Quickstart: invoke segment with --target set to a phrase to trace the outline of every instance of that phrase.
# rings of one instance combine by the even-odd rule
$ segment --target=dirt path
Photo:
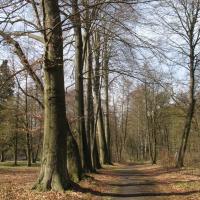
[[[100,170],[96,173],[87,175],[79,184],[75,184],[73,189],[62,193],[52,191],[46,192],[41,192],[30,190],[33,184],[37,179],[39,171],[39,167],[34,167],[30,168],[24,167],[0,167],[0,200],[43,200],[47,200],[51,199],[56,200],[158,200],[200,200],[200,168],[188,168],[180,170],[172,169],[166,169],[157,165],[153,166],[149,164],[137,165],[116,165],[112,166],[105,166],[105,168]]]
[[[114,189],[117,193],[112,196],[116,197],[111,198],[114,200],[129,199],[139,200],[154,199],[155,199],[155,196],[151,197],[156,191],[158,192],[159,191],[160,192],[158,187],[157,187],[155,179],[151,173],[149,173],[148,168],[141,165],[134,165],[136,166],[131,166],[123,167],[122,169],[112,170],[115,175],[120,177],[117,183],[110,184],[116,189]],[[157,199],[161,199],[161,197],[156,197]]]
[[[118,193],[112,196],[116,196],[111,199],[115,200],[128,199],[141,200],[160,199],[164,200],[164,198],[160,190],[159,184],[155,177],[155,171],[153,170],[152,169],[150,165],[145,165],[147,166],[141,165],[136,165],[132,166],[126,166],[121,169],[114,170],[113,172],[115,175],[120,177],[118,181],[118,183],[110,184],[115,187],[115,191]],[[162,196],[157,196],[160,195]]]
[[[143,165],[136,165],[122,166],[112,169],[113,170],[102,171],[102,174],[106,175],[110,175],[115,177],[115,181],[112,180],[111,182],[107,183],[113,190],[106,194],[105,193],[101,195],[108,198],[106,199],[119,200],[151,200],[158,199],[163,200],[180,199],[178,200],[187,199],[196,199],[194,200],[200,199],[199,188],[198,190],[194,188],[188,189],[182,188],[178,190],[175,186],[189,183],[191,184],[196,183],[200,184],[199,177],[195,176],[180,174],[180,172],[175,169],[164,169],[158,166],[154,166],[147,164]]]

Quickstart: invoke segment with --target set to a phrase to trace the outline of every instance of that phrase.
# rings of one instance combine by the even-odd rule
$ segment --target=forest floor
[[[27,167],[23,165],[15,167],[8,163],[4,165],[0,164],[0,200],[75,200],[117,200],[152,200],[156,199],[165,200],[200,200],[200,170],[196,168],[188,168],[180,170],[172,168],[164,168],[158,165],[142,164],[134,164],[130,165],[126,164],[116,164],[112,166],[106,166],[104,169],[100,170],[95,174],[88,174],[80,183],[78,187],[64,193],[52,192],[47,192],[43,193],[30,190],[31,187],[37,178],[39,170],[39,166]]]

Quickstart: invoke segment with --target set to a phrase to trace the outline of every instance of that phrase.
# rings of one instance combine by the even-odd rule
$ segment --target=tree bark
[[[29,131],[29,126],[28,111],[28,97],[29,96],[25,95],[25,122],[26,138],[26,143],[27,159],[27,166],[30,167],[31,165],[31,137]],[[26,94],[27,92],[27,88],[28,86],[27,87],[28,82],[27,84],[28,75],[26,75]]]
[[[189,100],[189,104],[186,119],[184,128],[182,137],[181,144],[179,151],[177,160],[176,165],[177,168],[180,168],[184,166],[184,159],[187,146],[189,135],[191,127],[193,117],[194,113],[195,105],[194,91],[195,83],[194,73],[193,64],[194,60],[192,57],[191,64],[192,66],[190,68],[190,89]]]
[[[45,87],[44,94],[44,104],[45,108],[44,119],[44,133],[43,150],[43,154],[40,173],[38,181],[33,188],[44,191],[53,189],[51,190],[61,191],[65,190],[70,186],[70,181],[67,169],[67,134],[70,131],[67,123],[66,114],[65,99],[64,82],[63,59],[63,49],[62,26],[60,16],[60,12],[58,2],[58,0],[43,0],[43,4],[44,26],[45,30],[44,33],[45,43],[44,78]]]
[[[15,133],[14,148],[14,165],[17,165],[18,157],[18,132],[19,120],[18,116],[19,108],[19,90],[17,93],[17,99],[16,104],[17,104],[16,106],[17,110],[16,108],[15,119]]]
[[[86,172],[88,172],[92,171],[92,169],[91,156],[88,147],[88,143],[86,134],[85,123],[84,104],[84,100],[83,79],[83,64],[84,66],[83,59],[83,43],[82,38],[81,23],[80,14],[78,6],[78,2],[77,0],[73,0],[72,3],[72,12],[73,16],[72,21],[74,27],[75,41],[75,80],[76,100],[76,106],[78,121],[78,131],[81,137],[81,146],[83,161],[83,167]]]
[[[18,133],[19,132],[15,131],[15,135],[14,148],[14,165],[16,166],[17,165],[18,157]]]
[[[104,67],[103,65],[104,71],[104,75],[105,93],[105,135],[107,147],[108,153],[108,160],[109,164],[112,164],[111,159],[111,155],[110,142],[111,138],[110,133],[110,128],[109,111],[109,68],[108,63],[109,65],[109,59],[108,44],[107,37],[104,42],[105,42],[104,53]]]
[[[189,90],[189,102],[185,124],[182,136],[181,144],[180,146],[176,164],[176,167],[179,168],[184,166],[184,159],[188,141],[189,136],[195,107],[195,70],[197,63],[195,65],[195,52],[194,37],[195,37],[194,34],[195,30],[194,28],[197,21],[197,17],[199,12],[199,8],[200,4],[198,2],[198,10],[197,15],[194,15],[189,30],[188,34],[189,34],[190,49],[189,60],[189,71],[190,75]]]
[[[95,134],[95,126],[94,113],[94,109],[92,91],[92,52],[90,40],[90,34],[88,28],[86,34],[85,38],[86,52],[85,62],[87,75],[87,91],[86,100],[87,98],[86,109],[87,114],[86,123],[87,136],[88,146],[88,150],[91,157],[92,165],[92,171],[95,171],[96,166],[92,152],[92,147],[94,144],[94,139],[96,139]]]
[[[77,182],[81,180],[82,174],[82,170],[81,159],[77,143],[69,127],[69,131],[67,137],[67,167],[69,176],[72,181]]]
[[[3,149],[1,152],[1,162],[5,162],[5,151]]]
[[[97,124],[97,131],[98,135],[99,147],[100,160],[101,164],[109,164],[108,156],[108,152],[105,135],[105,129],[104,125],[102,108],[101,101],[101,95],[100,76],[100,36],[97,29],[95,36],[95,42],[94,46],[95,50],[95,75],[93,87],[94,87],[94,98],[96,110]]]

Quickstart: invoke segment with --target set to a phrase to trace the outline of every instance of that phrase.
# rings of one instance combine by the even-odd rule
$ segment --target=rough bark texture
[[[85,44],[87,49],[85,61],[86,68],[87,74],[87,98],[86,109],[87,113],[86,124],[87,136],[88,146],[88,150],[91,158],[92,164],[92,171],[96,170],[95,169],[95,165],[92,154],[92,150],[91,152],[93,142],[95,142],[91,139],[94,138],[95,133],[94,132],[94,108],[93,104],[92,87],[92,53],[90,41],[90,36],[88,31],[85,38]]]
[[[70,181],[67,169],[67,162],[66,158],[67,152],[67,132],[69,132],[69,128],[67,125],[65,102],[64,82],[63,61],[63,46],[62,31],[59,7],[57,0],[43,0],[44,28],[45,26],[45,42],[46,46],[45,53],[44,81],[45,82],[44,99],[45,110],[44,121],[44,131],[43,154],[41,165],[41,169],[39,177],[37,182],[34,188],[44,191],[49,190],[63,191],[69,187]]]
[[[82,174],[82,168],[80,155],[79,151],[78,146],[75,139],[72,134],[70,130],[67,136],[67,167],[70,179],[75,182],[77,182],[81,180]]]
[[[76,105],[78,120],[78,131],[81,137],[81,147],[83,159],[83,167],[86,172],[92,171],[92,167],[91,158],[88,148],[88,143],[86,133],[85,125],[84,104],[84,100],[83,79],[83,45],[81,27],[81,22],[78,4],[77,0],[73,0],[75,1],[72,1],[72,8],[73,18],[72,20],[74,28],[75,40],[75,79],[76,99]]]
[[[94,98],[96,109],[97,127],[98,140],[99,144],[99,148],[100,160],[101,164],[109,164],[108,153],[107,145],[106,142],[104,125],[102,108],[101,103],[101,93],[100,74],[100,36],[97,30],[96,34],[95,43],[95,80],[93,86],[94,84]]]

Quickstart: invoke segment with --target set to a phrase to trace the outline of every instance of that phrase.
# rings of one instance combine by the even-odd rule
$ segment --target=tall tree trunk
[[[87,30],[85,38],[85,43],[86,47],[85,60],[87,79],[87,93],[86,97],[87,99],[86,110],[87,114],[86,123],[87,136],[88,146],[88,150],[90,154],[92,163],[92,170],[94,171],[96,167],[96,166],[92,152],[92,147],[94,144],[95,134],[95,130],[94,110],[93,102],[92,89],[92,52],[90,40],[90,34],[88,28],[90,27],[87,27]]]
[[[44,119],[44,131],[43,150],[43,154],[40,173],[38,180],[34,187],[35,188],[43,191],[52,189],[57,191],[61,191],[65,190],[69,187],[70,181],[67,169],[67,162],[66,158],[67,152],[67,135],[70,131],[68,125],[66,117],[65,97],[64,84],[63,57],[63,49],[62,26],[59,7],[58,0],[43,0],[44,28],[45,47],[44,74],[44,81],[45,85],[44,96],[44,104],[45,108]]]
[[[69,131],[67,137],[67,167],[69,176],[72,181],[77,182],[81,180],[82,174],[82,170],[81,159],[78,147],[78,145],[69,127]]]
[[[101,167],[100,159],[98,150],[97,141],[96,137],[95,136],[94,143],[92,150],[92,157],[93,165],[95,168],[96,169],[100,169]]]
[[[97,142],[97,129],[98,113],[98,108],[95,106],[97,106],[96,99],[95,101],[96,96],[94,95],[95,99],[94,97],[94,103],[92,100],[93,116],[94,123],[93,123],[91,128],[93,129],[92,142],[92,159],[93,165],[96,169],[100,169],[101,167],[100,157],[99,154]],[[94,115],[94,109],[95,107],[95,111],[96,111]],[[92,73],[93,75],[93,71],[92,69]],[[94,81],[94,76],[93,79]]]
[[[99,109],[99,111],[97,125],[98,137],[99,137],[100,157],[100,162],[103,164],[109,164],[108,156],[108,152],[106,143],[105,132],[103,120],[103,115],[101,107]],[[101,105],[100,103],[99,107],[100,105]]]
[[[92,90],[93,69],[93,59],[92,55],[91,38],[91,33],[90,31],[91,27],[92,19],[94,19],[95,14],[95,10],[96,8],[91,10],[89,7],[90,0],[83,0],[83,4],[85,8],[85,22],[84,20],[85,29],[84,44],[84,55],[85,67],[87,78],[86,107],[87,116],[86,121],[87,140],[88,142],[88,150],[91,156],[92,168],[92,170],[94,170],[101,167],[99,159],[99,155],[97,147],[96,134],[96,127],[94,115],[94,106]]]
[[[16,108],[15,119],[15,134],[14,149],[14,165],[17,165],[18,157],[18,134],[19,118],[18,116],[19,112],[18,114],[19,110],[19,91],[18,89],[17,95],[17,99],[16,104],[17,104],[16,106],[17,110]]]
[[[183,12],[187,13],[186,18],[187,19],[180,21],[184,23],[182,24],[181,22],[182,28],[183,26],[185,30],[184,34],[188,41],[189,47],[188,45],[189,50],[188,54],[189,62],[189,67],[188,65],[189,73],[189,93],[188,104],[187,113],[185,121],[184,130],[183,128],[182,138],[180,146],[176,163],[176,167],[179,168],[184,166],[184,159],[188,142],[188,140],[191,128],[194,113],[196,100],[195,97],[195,71],[196,69],[199,65],[199,55],[198,51],[200,36],[199,34],[196,34],[196,30],[200,29],[199,28],[199,23],[198,25],[199,19],[200,5],[200,1],[193,1],[187,2],[187,0],[184,4],[183,8]],[[175,10],[177,12],[178,12],[176,8]],[[185,54],[185,52],[182,53]]]
[[[195,105],[195,67],[195,50],[193,44],[194,35],[193,34],[194,30],[192,29],[191,28],[190,35],[190,58],[189,56],[190,62],[189,67],[190,71],[190,75],[189,90],[189,102],[185,124],[182,136],[181,144],[180,146],[176,164],[176,167],[179,168],[184,166],[184,159],[188,141],[189,136],[192,122],[193,117],[194,113]]]
[[[154,83],[153,84],[153,106],[151,118],[151,124],[152,136],[152,140],[153,150],[152,148],[153,153],[153,157],[152,164],[156,164],[157,162],[157,132],[156,130],[157,126],[156,128],[157,122],[157,118],[156,103],[156,97]]]
[[[1,152],[1,162],[4,162],[5,160],[5,151],[3,149]]]
[[[19,131],[15,130],[15,134],[14,147],[14,165],[16,166],[17,165],[18,157],[18,132]]]
[[[152,143],[151,135],[149,118],[148,114],[149,116],[148,103],[148,99],[147,88],[147,84],[145,80],[145,112],[146,126],[146,130],[148,141],[148,147],[149,157],[152,162],[153,158],[152,145]]]
[[[84,99],[83,80],[83,64],[84,66],[83,59],[83,43],[82,38],[81,23],[80,14],[78,6],[78,2],[77,0],[73,0],[72,3],[72,13],[74,17],[73,16],[72,22],[74,27],[75,41],[75,79],[76,99],[76,105],[78,120],[78,131],[81,137],[81,146],[83,161],[83,167],[86,172],[92,171],[92,169],[91,156],[88,148],[88,144],[85,127],[84,103]]]
[[[157,139],[155,127],[152,134],[153,136],[153,155],[152,164],[156,164],[157,162]]]
[[[94,99],[96,108],[97,120],[97,130],[99,143],[99,147],[100,159],[101,164],[109,164],[108,156],[108,152],[105,135],[105,130],[103,118],[103,114],[101,102],[101,93],[100,74],[100,36],[97,29],[95,36],[95,42],[94,46],[95,50],[95,71],[94,88]]]
[[[119,144],[118,137],[119,137],[118,132],[118,126],[116,113],[117,113],[115,104],[114,99],[113,97],[114,114],[114,120],[115,134],[115,140],[116,154],[116,158],[119,163],[119,152],[120,152],[119,148]]]
[[[111,160],[111,156],[110,141],[110,128],[109,111],[109,65],[109,59],[108,44],[107,37],[104,42],[105,42],[104,53],[104,67],[103,65],[104,71],[104,75],[105,93],[105,135],[107,147],[108,153],[108,160],[109,164],[112,164]]]
[[[26,134],[26,142],[27,158],[27,166],[31,166],[31,137],[29,131],[29,124],[28,109],[28,97],[29,96],[25,95],[25,124],[26,128],[25,126]],[[27,81],[28,77],[28,75],[26,75],[26,93],[27,95],[28,85],[27,87],[28,81],[27,83],[28,79]]]

